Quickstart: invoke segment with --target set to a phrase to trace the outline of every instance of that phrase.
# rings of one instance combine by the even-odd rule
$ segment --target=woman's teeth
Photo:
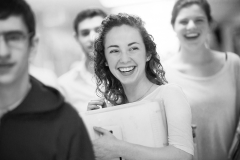
[[[184,35],[188,38],[193,38],[199,36],[199,33],[192,33],[190,34],[189,34]]]
[[[122,72],[127,72],[131,71],[136,67],[121,67],[118,69]]]

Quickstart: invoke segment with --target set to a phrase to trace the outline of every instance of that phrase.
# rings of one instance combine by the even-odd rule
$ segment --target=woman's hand
[[[118,151],[118,147],[117,147],[120,142],[120,141],[113,136],[109,131],[104,129],[100,127],[94,127],[94,130],[100,134],[100,138],[97,139],[93,141],[93,147],[96,160],[110,160],[115,158],[119,158],[120,157],[117,152]]]
[[[105,103],[104,99],[98,99],[96,100],[91,100],[88,104],[87,108],[88,112],[90,110],[100,109],[100,105],[101,106],[104,108],[105,107]]]

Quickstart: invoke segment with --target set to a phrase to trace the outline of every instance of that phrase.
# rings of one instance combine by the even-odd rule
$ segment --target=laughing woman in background
[[[240,105],[240,59],[236,54],[227,52],[220,52],[212,50],[206,45],[206,42],[212,21],[210,6],[206,0],[178,0],[175,4],[172,13],[172,26],[179,40],[180,44],[179,52],[163,64],[168,82],[173,82],[179,84],[182,88],[188,99],[192,110],[193,118],[193,123],[197,125],[197,150],[199,160],[226,160],[227,156],[236,128],[238,122]]]

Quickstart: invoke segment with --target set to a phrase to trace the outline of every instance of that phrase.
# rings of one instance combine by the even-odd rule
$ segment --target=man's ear
[[[32,38],[30,42],[30,47],[29,45],[30,49],[29,58],[29,62],[32,62],[35,57],[35,55],[36,55],[39,42],[39,36],[36,36]]]
[[[74,39],[78,42],[76,43],[80,43],[81,44],[79,41],[79,34],[75,32],[73,34]]]
[[[78,34],[74,32],[73,35],[74,38],[78,44],[82,47],[83,47],[82,44],[79,39],[79,35]]]
[[[74,32],[73,35],[73,37],[76,38],[74,39],[78,41],[78,34]]]

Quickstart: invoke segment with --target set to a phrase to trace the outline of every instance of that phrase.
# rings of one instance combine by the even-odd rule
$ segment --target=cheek
[[[113,59],[110,57],[112,56],[110,56],[105,53],[106,62],[110,70],[111,70],[111,69],[113,65]]]
[[[108,59],[106,56],[107,60],[108,66],[111,73],[115,76],[116,76],[117,69],[116,69],[118,61],[116,59],[108,57]]]
[[[87,37],[82,37],[78,39],[79,43],[82,44],[86,43],[87,39]]]
[[[180,30],[176,29],[175,30],[175,34],[177,38],[181,38],[182,36],[182,32]]]
[[[109,66],[108,66],[110,71],[114,77],[118,79],[118,73],[116,72],[118,72],[113,64],[109,64]]]
[[[24,71],[22,70],[27,70],[27,68],[29,61],[29,54],[25,53],[27,54],[20,54],[15,56],[15,60],[18,61],[18,65],[17,70],[21,72],[21,70]]]
[[[176,35],[178,35],[180,31],[179,27],[175,26],[174,25],[173,31],[174,31]]]
[[[112,58],[111,61],[108,61],[108,66],[111,72],[114,72],[116,67],[116,64],[114,60]]]
[[[204,29],[206,33],[210,33],[211,32],[211,28],[210,30],[209,26],[205,26],[201,28],[205,28]]]
[[[177,25],[174,30],[175,30],[175,32],[179,33],[183,32],[185,28],[183,26]]]

